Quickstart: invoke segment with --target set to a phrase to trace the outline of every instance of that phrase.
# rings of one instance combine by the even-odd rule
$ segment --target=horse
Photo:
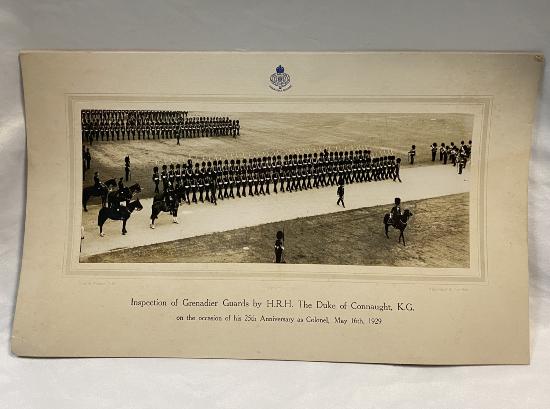
[[[152,206],[150,229],[155,229],[155,221],[158,217],[161,212],[166,212],[170,213],[173,217],[173,223],[178,223],[177,215],[180,201],[179,196],[176,192],[173,192],[174,197],[173,198],[171,207],[168,205],[164,199],[166,193],[157,194],[154,198]]]
[[[394,220],[390,223],[390,214],[388,213],[384,214],[384,219],[385,233],[387,238],[389,238],[388,232],[388,228],[390,225],[399,230],[400,232],[399,239],[399,243],[402,239],[404,247],[405,245],[404,231],[407,226],[408,220],[413,214],[409,209],[405,209],[402,215],[399,216],[398,221]]]
[[[108,199],[109,205],[115,207],[121,202],[125,202],[129,203],[129,202],[136,193],[141,193],[141,186],[137,183],[129,187],[125,187],[115,192],[109,194]]]
[[[125,235],[127,232],[126,227],[126,223],[129,218],[134,210],[141,211],[143,208],[138,198],[136,200],[129,203],[128,206],[120,206],[117,210],[116,208],[104,207],[100,209],[98,216],[98,225],[100,229],[100,236],[104,238],[104,234],[102,229],[104,224],[108,219],[115,220],[120,220],[123,222],[122,231],[122,235]]]
[[[107,197],[109,192],[111,188],[116,186],[116,181],[114,178],[108,180],[103,183],[98,187],[94,185],[83,188],[82,202],[83,206],[83,210],[87,212],[87,203],[91,196],[100,196],[102,203],[102,208],[106,206]]]

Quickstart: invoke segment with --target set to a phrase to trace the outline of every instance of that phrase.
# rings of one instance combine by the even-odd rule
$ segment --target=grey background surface
[[[18,56],[20,49],[96,49],[297,51],[432,50],[541,51],[550,59],[550,0],[509,1],[405,0],[393,1],[188,1],[0,0],[0,258],[0,408],[162,408],[166,407],[203,408],[371,408],[546,408],[550,406],[550,287],[547,203],[550,196],[550,69],[547,63],[538,119],[532,149],[529,201],[532,365],[527,366],[461,367],[428,368],[399,366],[261,361],[159,359],[19,359],[9,353],[9,338],[21,257],[25,206],[25,136]]]

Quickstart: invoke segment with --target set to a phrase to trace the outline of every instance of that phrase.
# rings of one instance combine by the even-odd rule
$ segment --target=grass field
[[[383,217],[392,205],[378,206],[272,223],[163,243],[114,251],[85,258],[81,262],[136,262],[200,262],[273,263],[273,248],[276,231],[285,228],[285,257],[288,264],[374,265],[424,267],[469,267],[469,193],[460,194],[408,202],[404,205],[414,213],[405,232],[407,247],[397,243],[398,231],[390,228],[390,240],[384,236]]]
[[[380,114],[250,113],[221,113],[220,115],[241,119],[241,135],[235,139],[231,137],[218,137],[183,139],[178,147],[175,139],[98,142],[91,145],[92,165],[83,182],[84,186],[93,184],[93,172],[98,170],[103,180],[124,175],[124,156],[129,154],[132,165],[132,182],[139,182],[143,190],[140,197],[153,197],[152,167],[156,165],[184,162],[188,159],[201,160],[232,158],[300,152],[310,152],[327,147],[338,149],[363,149],[369,147],[374,151],[383,152],[392,151],[407,162],[407,153],[413,143],[417,145],[417,164],[430,164],[430,145],[434,142],[439,144],[471,139],[473,116],[462,114]],[[219,115],[215,113],[190,112],[192,116],[208,115]],[[90,204],[98,203],[99,198],[92,198]]]

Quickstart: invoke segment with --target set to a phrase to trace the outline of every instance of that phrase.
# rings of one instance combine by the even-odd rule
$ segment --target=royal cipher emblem
[[[286,73],[284,68],[281,64],[275,68],[276,72],[271,75],[270,80],[271,83],[270,88],[276,91],[285,91],[291,88],[290,80],[290,74]]]

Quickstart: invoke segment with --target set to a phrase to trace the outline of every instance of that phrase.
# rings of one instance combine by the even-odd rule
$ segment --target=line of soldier
[[[432,162],[435,162],[438,151],[439,153],[439,161],[446,165],[449,161],[454,166],[456,166],[459,174],[462,174],[462,170],[466,167],[467,162],[470,158],[472,149],[472,142],[470,139],[467,145],[463,140],[458,147],[453,141],[449,144],[441,143],[439,147],[435,142],[430,146]]]
[[[81,110],[82,139],[90,144],[94,141],[149,139],[177,139],[179,144],[180,138],[186,138],[212,136],[222,136],[231,135],[235,137],[240,135],[240,125],[239,120],[233,120],[228,117],[188,117],[188,111],[149,111],[127,110]]]
[[[229,135],[235,137],[240,135],[240,125],[239,120],[233,120],[228,117],[191,117],[186,120],[182,129],[182,137],[187,138],[219,136],[227,136]]]
[[[216,203],[218,199],[263,195],[281,192],[291,192],[336,185],[342,182],[347,184],[391,179],[400,181],[399,172],[401,159],[394,156],[371,157],[371,150],[364,150],[337,152],[325,150],[319,153],[268,156],[246,159],[216,160],[199,163],[195,163],[191,160],[183,164],[163,165],[160,173],[158,167],[154,166],[152,179],[155,185],[155,193],[160,193],[160,184],[164,192],[169,191],[176,192],[179,199],[188,203],[207,202]]]

